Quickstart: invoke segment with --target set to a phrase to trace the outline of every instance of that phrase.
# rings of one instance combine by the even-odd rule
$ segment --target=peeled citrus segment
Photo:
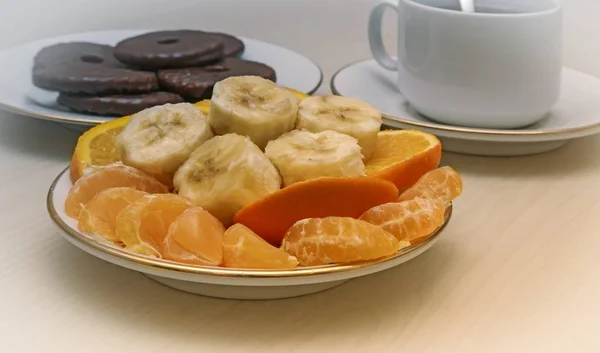
[[[224,252],[223,263],[224,267],[241,268],[268,269],[284,269],[293,268],[298,265],[298,260],[293,256],[280,249],[273,246],[268,243],[251,230],[243,225],[239,224],[234,224],[225,232],[224,239]]]
[[[147,195],[137,200],[126,207],[118,214],[116,221],[116,237],[125,245],[127,250],[139,254],[158,257],[162,257],[162,245],[169,230],[170,225],[187,209],[194,207],[187,199],[174,194],[155,194],[153,195]]]
[[[434,233],[444,222],[445,216],[445,202],[438,199],[425,199],[417,198],[412,200],[386,204],[374,207],[363,214],[359,219],[377,226],[383,230],[395,236],[398,240],[405,241],[409,241],[411,245],[421,243]]]
[[[167,187],[151,177],[134,168],[117,163],[102,167],[90,174],[79,178],[70,189],[65,202],[65,211],[68,216],[77,219],[82,208],[86,204],[100,192],[107,189],[117,187],[129,187],[150,193],[164,193],[168,192]]]
[[[455,170],[450,167],[445,166],[431,171],[422,176],[415,184],[400,195],[399,200],[400,201],[410,200],[418,197],[432,199],[439,199],[448,203],[457,198],[462,193],[463,185],[461,177]]]
[[[387,130],[379,132],[377,146],[375,151],[365,165],[367,176],[379,178],[393,182],[400,191],[403,191],[416,182],[420,177],[438,166],[441,158],[441,143],[435,136],[424,132],[412,130]]]
[[[96,233],[113,242],[117,242],[119,240],[116,236],[115,232],[116,220],[119,213],[127,206],[138,199],[148,194],[148,193],[127,187],[118,187],[104,190],[99,193],[90,201],[85,205],[79,214],[78,221],[78,226],[79,230],[85,232]]]
[[[390,182],[374,178],[358,177],[350,178],[322,177],[297,183],[277,191],[261,199],[242,208],[234,217],[234,222],[244,224],[270,243],[274,245],[279,245],[286,231],[297,221],[308,218],[319,218],[332,216],[357,218],[369,208],[382,204],[397,201],[398,189]]]
[[[116,137],[128,122],[130,117],[126,116],[121,118],[115,119],[98,125],[88,130],[79,137],[73,156],[71,164],[70,176],[73,183],[83,175],[86,168],[90,166],[102,166],[114,163],[120,161],[120,157],[116,147]]]
[[[282,249],[296,257],[302,266],[311,266],[338,263],[347,263],[377,259],[395,254],[401,248],[409,245],[407,241],[400,242],[391,234],[384,231],[380,228],[364,221],[346,217],[328,217],[320,219],[316,218],[306,219],[295,223],[286,233],[282,243]]]
[[[168,232],[163,243],[163,254],[164,258],[175,261],[201,265],[216,266],[221,265],[223,258],[223,236],[225,232],[225,228],[221,222],[205,210],[199,207],[187,208],[169,227]]]

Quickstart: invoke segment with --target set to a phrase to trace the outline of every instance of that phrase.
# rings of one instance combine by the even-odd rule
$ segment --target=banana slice
[[[189,199],[196,205],[205,209],[220,220],[226,226],[231,225],[235,213],[243,207],[280,189],[281,183],[281,178],[276,168],[260,150],[249,138],[235,134],[227,134],[214,137],[197,148],[175,174],[174,181],[175,189],[180,195]]]
[[[238,76],[225,79],[215,84],[211,101],[209,113],[209,121],[217,135],[232,133],[247,136],[262,150],[268,142],[293,129],[296,123],[299,98],[290,91],[277,85],[272,81],[256,76]]]
[[[173,175],[195,149],[213,136],[206,117],[199,109],[188,103],[178,103],[152,107],[141,111],[131,116],[130,120],[121,133],[116,136],[116,144],[123,163],[141,170],[153,176],[167,185],[172,185]]]
[[[329,130],[317,133],[306,131],[295,130],[284,134],[277,139],[268,143],[264,153],[278,169],[283,179],[284,186],[288,186],[294,183],[325,176],[334,177],[357,177],[366,175],[360,147],[355,138],[344,134]]]
[[[382,122],[382,117],[379,111],[367,103],[355,99],[333,95],[327,95],[325,96],[316,96],[303,99],[299,104],[297,128],[317,132],[328,130],[332,130],[352,136],[358,140],[358,144],[362,147],[363,158],[368,159],[376,148],[378,135]]]

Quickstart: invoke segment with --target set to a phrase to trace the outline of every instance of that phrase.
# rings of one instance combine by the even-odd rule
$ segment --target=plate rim
[[[404,119],[386,114],[382,114],[382,118],[390,120],[398,124],[403,124],[439,132],[448,133],[447,137],[466,139],[477,140],[477,137],[482,138],[490,137],[502,142],[511,142],[502,138],[519,138],[518,142],[534,142],[552,140],[564,140],[591,135],[600,131],[600,121],[587,126],[539,131],[533,130],[503,129],[495,129],[477,128],[446,125],[433,122],[423,122]],[[375,60],[371,58],[358,60],[345,65],[335,71],[330,80],[330,89],[333,94],[343,96],[335,86],[335,79],[341,72],[352,66]],[[599,79],[592,75],[563,65],[562,67]],[[525,138],[541,138],[545,140],[536,139],[535,141],[529,140]]]
[[[89,116],[89,118],[82,118],[62,116],[58,110],[56,114],[49,114],[41,113],[4,103],[0,101],[0,109],[11,113],[39,119],[87,126],[94,126],[104,122],[119,118],[118,116],[111,119],[101,120],[103,117],[79,113],[78,114]],[[82,35],[90,35],[100,33],[113,32],[117,33],[131,31],[143,33],[153,31],[170,30],[165,28],[151,29],[121,28],[117,29],[112,29],[92,31],[87,31],[70,33],[49,37],[39,38],[35,40],[20,44],[0,51],[0,55],[21,49],[39,42],[43,42],[64,37]],[[324,74],[322,69],[316,61],[309,57],[292,49],[276,44],[257,39],[241,36],[236,36],[240,39],[278,47],[294,53],[310,62],[319,71],[319,78],[315,86],[308,91],[303,93],[311,95],[320,88],[324,80]],[[29,99],[27,96],[23,98]]]
[[[453,206],[451,202],[446,210],[445,222],[425,241],[413,247],[406,248],[391,256],[370,262],[344,265],[331,265],[279,270],[246,269],[204,266],[181,263],[162,259],[157,259],[136,254],[127,251],[95,240],[74,229],[64,222],[54,207],[54,194],[58,183],[71,168],[67,166],[53,181],[47,193],[46,202],[47,211],[52,221],[68,238],[69,242],[78,243],[90,248],[123,261],[154,270],[182,275],[197,275],[220,278],[239,279],[288,279],[337,274],[346,274],[363,270],[367,271],[381,266],[405,256],[409,257],[420,249],[428,248],[430,244],[435,242],[451,220],[453,213]]]

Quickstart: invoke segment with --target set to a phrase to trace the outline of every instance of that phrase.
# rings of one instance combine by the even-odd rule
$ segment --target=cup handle
[[[368,37],[371,51],[376,61],[383,67],[390,70],[395,71],[398,69],[398,61],[391,56],[386,50],[383,42],[381,30],[382,18],[386,9],[391,8],[398,13],[399,2],[395,0],[386,0],[376,5],[371,11],[368,24]]]

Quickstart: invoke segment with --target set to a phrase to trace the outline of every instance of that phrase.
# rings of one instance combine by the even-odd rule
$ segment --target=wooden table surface
[[[0,112],[0,352],[146,352],[464,352],[600,352],[600,216],[600,135],[575,141],[556,151],[542,155],[516,158],[487,158],[444,153],[443,163],[453,166],[464,176],[465,194],[456,202],[453,220],[436,246],[420,257],[397,268],[349,282],[330,291],[294,299],[254,302],[220,300],[186,294],[164,287],[138,273],[114,266],[88,255],[63,240],[47,216],[44,197],[52,180],[68,163],[78,133],[58,124]],[[0,0],[9,10],[0,14],[1,49],[32,39],[85,30],[134,27],[190,27],[224,30],[284,45],[306,54],[321,64],[327,78],[319,92],[328,92],[328,79],[337,67],[370,56],[365,33],[367,12],[376,1],[217,1],[123,1],[109,0],[100,2],[69,0],[58,2],[24,0],[19,2]],[[595,39],[600,28],[591,14],[600,12],[600,4],[590,0],[570,0],[565,12],[565,60],[568,65],[600,76],[600,43]],[[393,20],[389,20],[387,34],[393,43]],[[35,23],[29,31],[13,29]]]

